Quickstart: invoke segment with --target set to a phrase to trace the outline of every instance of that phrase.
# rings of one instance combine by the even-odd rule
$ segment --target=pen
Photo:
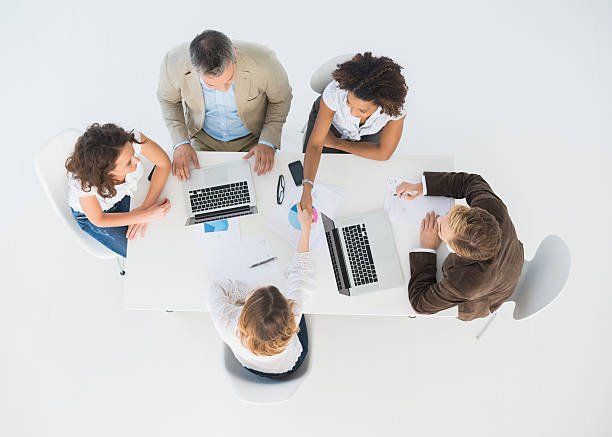
[[[270,262],[277,259],[277,257],[275,256],[257,263],[253,264],[254,265],[249,266],[249,268],[253,268]]]
[[[403,192],[398,195],[402,196],[400,195],[406,195],[406,194],[415,196],[414,195],[418,194],[418,191],[411,191],[409,192]],[[397,192],[396,194],[393,194],[393,196],[398,196]]]

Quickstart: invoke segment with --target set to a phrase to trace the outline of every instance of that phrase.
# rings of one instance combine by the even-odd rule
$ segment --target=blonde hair
[[[493,257],[499,250],[501,246],[501,229],[495,217],[484,209],[476,207],[470,208],[464,205],[455,205],[451,209],[448,215],[449,226],[455,236],[448,244],[458,255],[470,259],[481,261],[487,260]]]
[[[238,335],[242,344],[256,355],[267,356],[272,356],[280,353],[284,350],[291,339],[300,329],[296,324],[293,309],[296,304],[293,300],[285,298],[279,290],[273,286],[257,288],[247,299],[238,320]]]

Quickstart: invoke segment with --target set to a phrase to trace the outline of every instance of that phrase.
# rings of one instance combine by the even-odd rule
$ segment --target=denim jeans
[[[127,242],[126,233],[129,226],[111,227],[98,227],[94,225],[89,221],[84,213],[76,211],[71,208],[75,220],[81,229],[112,251],[125,258],[127,250]],[[130,212],[130,196],[125,195],[123,199],[104,212],[109,213]]]
[[[285,377],[290,375],[294,373],[301,365],[305,359],[307,355],[308,351],[308,336],[306,324],[304,315],[302,315],[299,325],[300,330],[297,335],[300,342],[302,346],[302,352],[292,369],[286,372],[278,374],[270,374],[258,371],[245,367],[248,371],[262,377],[279,378]]]

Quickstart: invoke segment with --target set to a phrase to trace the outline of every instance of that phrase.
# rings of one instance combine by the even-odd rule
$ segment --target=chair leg
[[[476,337],[476,339],[480,339],[493,321],[496,317],[497,316],[497,312],[494,312],[490,317],[489,319],[483,328]]]
[[[125,259],[122,257],[120,256],[116,257],[116,258],[119,270],[119,274],[123,276],[126,272],[125,271]]]

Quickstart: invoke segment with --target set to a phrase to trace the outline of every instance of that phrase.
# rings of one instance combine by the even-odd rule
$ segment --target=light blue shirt
[[[207,134],[216,139],[225,142],[246,136],[251,133],[246,127],[240,118],[237,110],[235,98],[235,86],[233,82],[231,86],[225,93],[216,89],[207,87],[200,77],[200,83],[202,88],[205,105],[205,112],[204,123],[202,128]],[[276,150],[274,145],[266,141],[258,141],[268,146]],[[175,145],[173,150],[180,145],[188,143],[190,141],[183,141]]]

